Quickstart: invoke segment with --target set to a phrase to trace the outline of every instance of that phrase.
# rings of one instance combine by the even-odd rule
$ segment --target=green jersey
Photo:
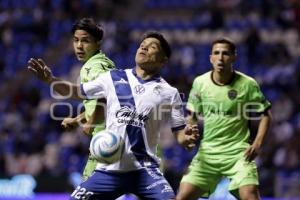
[[[100,52],[90,58],[82,67],[80,73],[80,75],[81,83],[85,83],[91,81],[95,79],[99,76],[99,74],[106,72],[116,67],[115,66],[113,62],[101,52]],[[85,111],[85,116],[87,120],[90,118],[94,111],[97,103],[97,100],[84,100],[83,103],[84,103]],[[104,129],[104,124],[100,124],[95,127],[93,134],[99,132],[99,131]]]
[[[249,145],[249,136],[250,134],[248,126],[249,120],[251,120],[250,111],[261,112],[265,111],[271,105],[265,98],[258,85],[254,79],[240,72],[234,72],[234,76],[232,80],[229,84],[221,86],[216,84],[212,79],[212,71],[211,71],[199,76],[195,79],[190,93],[187,105],[187,109],[193,112],[202,114],[204,118],[204,131],[199,152],[211,155],[235,155],[246,149]]]

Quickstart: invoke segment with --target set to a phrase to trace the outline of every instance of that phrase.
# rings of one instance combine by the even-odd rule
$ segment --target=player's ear
[[[160,51],[157,55],[157,59],[156,57],[157,61],[158,62],[162,64],[166,64],[168,60],[168,59],[164,52]]]
[[[163,55],[162,55],[160,60],[160,64],[161,63],[164,65],[168,63],[169,59],[167,56]]]
[[[213,64],[212,59],[212,55],[210,55],[209,58],[211,64]]]

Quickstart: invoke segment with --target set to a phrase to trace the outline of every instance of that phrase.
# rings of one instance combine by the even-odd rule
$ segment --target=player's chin
[[[214,70],[218,72],[220,72],[224,70],[224,67],[222,66],[218,66],[214,67]]]
[[[83,63],[87,61],[86,60],[85,57],[77,57],[78,61]]]
[[[141,57],[137,57],[136,59],[136,63],[140,66],[148,62],[147,61],[147,60]]]

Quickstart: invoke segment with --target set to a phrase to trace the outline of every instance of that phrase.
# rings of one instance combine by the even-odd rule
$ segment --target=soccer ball
[[[119,135],[105,131],[102,131],[93,136],[93,137],[90,143],[90,152],[92,156],[93,157],[98,161],[102,163],[110,164],[115,162],[119,160],[120,158],[123,144],[123,140],[122,139]]]

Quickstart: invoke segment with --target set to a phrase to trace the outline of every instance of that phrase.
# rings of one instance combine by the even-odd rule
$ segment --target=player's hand
[[[82,130],[85,135],[91,136],[94,129],[94,126],[90,125],[92,124],[85,123],[83,126]]]
[[[185,129],[185,133],[184,138],[185,136],[185,141],[183,143],[184,148],[189,151],[191,151],[196,145],[196,143],[200,137],[199,130],[197,125],[190,125],[188,124]]]
[[[83,126],[83,133],[89,136],[91,136],[95,126],[94,125],[92,122],[91,124],[89,120],[88,122],[86,122]]]
[[[71,131],[75,129],[79,126],[79,124],[76,118],[64,118],[64,119],[61,124],[63,128],[64,128],[69,131]]]
[[[253,161],[259,153],[260,151],[260,146],[255,144],[252,144],[252,145],[248,147],[245,153],[245,160],[249,162]]]
[[[91,117],[83,126],[83,132],[85,135],[92,136],[93,131],[94,131],[96,125],[95,125],[94,121],[95,121],[93,117]]]
[[[28,70],[32,72],[41,80],[47,83],[51,83],[52,79],[53,79],[53,75],[51,69],[46,65],[42,59],[40,59],[30,58],[28,62]]]

